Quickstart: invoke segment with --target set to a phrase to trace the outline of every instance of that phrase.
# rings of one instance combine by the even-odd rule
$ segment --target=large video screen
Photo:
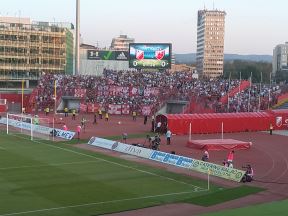
[[[139,68],[137,69],[149,68],[164,69],[171,68],[171,44],[165,43],[158,44],[154,43],[130,43],[129,46],[129,67],[132,68]]]

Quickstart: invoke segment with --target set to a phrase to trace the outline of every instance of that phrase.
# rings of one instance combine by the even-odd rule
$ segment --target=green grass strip
[[[258,216],[274,216],[287,215],[288,209],[288,200],[284,200],[284,201],[265,203],[257,205],[234,209],[221,211],[212,213],[203,214],[202,216],[232,216],[230,215],[237,216],[249,215]]]
[[[265,190],[265,189],[257,187],[247,186],[248,185],[244,185],[234,188],[224,189],[219,191],[213,192],[215,193],[205,195],[198,197],[186,200],[185,201],[185,202],[194,204],[207,207],[236,199],[243,197],[260,192]]]

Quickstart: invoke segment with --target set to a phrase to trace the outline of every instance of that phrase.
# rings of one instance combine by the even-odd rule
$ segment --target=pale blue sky
[[[248,54],[271,54],[275,45],[288,41],[288,30],[287,26],[288,16],[287,10],[288,6],[287,0],[215,0],[101,0],[81,0],[81,34],[85,43],[93,44],[94,46],[98,42],[101,47],[109,46],[112,38],[122,33],[135,38],[136,42],[171,42],[175,53],[185,53],[196,52],[197,22],[197,11],[205,7],[212,10],[214,1],[214,8],[227,11],[225,33],[225,53]],[[0,10],[1,16],[13,16],[30,17],[34,20],[41,21],[49,21],[70,22],[75,23],[75,0],[0,0],[1,6]]]

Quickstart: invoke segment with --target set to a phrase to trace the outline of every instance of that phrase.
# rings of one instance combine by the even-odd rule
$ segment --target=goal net
[[[9,114],[8,112],[7,116],[6,123],[7,134],[18,134],[29,136],[31,140],[49,140],[51,136],[51,132],[53,129],[53,124],[50,124],[49,118],[41,118],[37,116],[33,116],[22,114]]]

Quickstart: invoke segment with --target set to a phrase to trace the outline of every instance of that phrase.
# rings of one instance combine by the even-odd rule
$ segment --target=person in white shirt
[[[162,122],[161,124],[160,120],[157,124],[156,129],[156,133],[160,133],[161,129]]]
[[[168,129],[166,133],[166,137],[167,143],[165,144],[170,145],[171,143],[171,138],[172,134],[170,130]]]

